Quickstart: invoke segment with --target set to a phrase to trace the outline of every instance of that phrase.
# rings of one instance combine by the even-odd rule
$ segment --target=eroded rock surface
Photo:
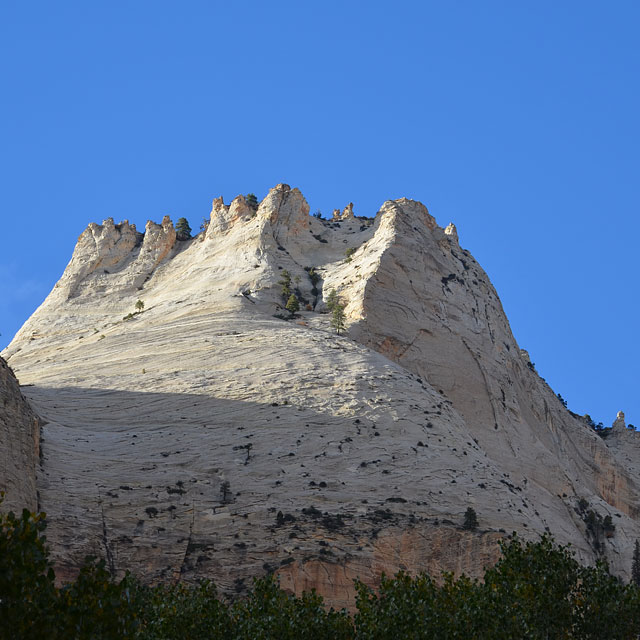
[[[13,373],[4,360],[0,357],[0,491],[5,492],[4,500],[0,506],[3,511],[13,510],[20,513],[24,507],[34,512],[37,508],[36,470],[39,456],[40,425],[39,420],[21,393],[19,385]]]
[[[355,218],[352,204],[329,220],[314,218],[301,192],[281,183],[253,210],[241,195],[229,205],[214,199],[207,230],[192,240],[177,241],[171,220],[147,224],[144,237],[125,223],[94,225],[84,232],[58,285],[5,351],[36,411],[47,421],[38,485],[58,568],[70,577],[86,553],[101,553],[116,574],[130,568],[150,580],[213,578],[225,592],[242,593],[252,576],[274,569],[293,590],[315,587],[334,604],[349,605],[355,576],[375,585],[382,571],[452,570],[477,575],[498,556],[497,540],[512,530],[527,538],[549,530],[561,544],[570,542],[584,562],[605,556],[617,573],[627,577],[638,528],[638,466],[622,450],[623,428],[604,441],[583,420],[567,411],[517,344],[492,283],[468,251],[461,248],[454,224],[442,229],[423,204],[405,199],[385,202],[375,218]],[[348,333],[338,337],[331,328],[325,298],[334,289],[346,305]],[[601,517],[612,516],[616,531],[596,538],[585,526],[585,502]],[[287,321],[285,271],[302,310]],[[468,506],[475,508],[480,524],[478,531],[464,531],[460,526]]]

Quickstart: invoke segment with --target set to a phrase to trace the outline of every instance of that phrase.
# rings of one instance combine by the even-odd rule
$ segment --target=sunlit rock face
[[[3,353],[25,386],[22,390],[45,423],[37,484],[42,509],[50,515],[49,537],[60,576],[72,576],[86,553],[101,554],[116,574],[130,569],[150,580],[213,578],[226,593],[242,593],[255,575],[274,570],[293,591],[315,587],[335,605],[351,603],[353,577],[375,584],[382,572],[450,570],[478,575],[498,557],[497,540],[514,530],[527,539],[549,530],[560,543],[571,543],[584,562],[605,556],[616,573],[628,577],[638,526],[638,476],[635,435],[619,425],[603,440],[581,418],[567,411],[517,343],[489,277],[461,244],[454,224],[442,229],[423,204],[405,198],[384,203],[375,217],[357,217],[351,204],[328,220],[313,217],[301,191],[279,183],[255,209],[240,195],[227,205],[215,198],[206,230],[193,239],[178,241],[171,220],[147,224],[143,235],[127,222],[88,226],[58,284]],[[611,516],[616,527],[612,536],[587,532],[583,498],[599,517]],[[347,331],[336,336],[326,300],[334,289],[345,306]],[[467,507],[475,508],[480,527],[472,532],[460,528]],[[300,311],[293,317],[283,308],[291,292],[299,299]]]

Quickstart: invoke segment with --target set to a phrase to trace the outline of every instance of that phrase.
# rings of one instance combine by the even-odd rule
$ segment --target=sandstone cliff
[[[13,510],[19,513],[24,507],[34,512],[37,508],[36,471],[39,454],[39,434],[40,424],[38,419],[23,396],[15,376],[4,360],[0,357],[0,491],[5,492],[5,498],[0,507],[4,511]]]
[[[315,219],[300,191],[278,184],[254,211],[241,195],[229,205],[214,199],[207,231],[188,241],[177,241],[170,219],[139,234],[129,223],[92,225],[84,232],[60,281],[4,353],[27,387],[26,394],[46,422],[42,469],[38,482],[43,507],[51,516],[50,536],[59,568],[71,574],[86,552],[103,553],[115,573],[131,568],[153,579],[213,577],[224,590],[241,592],[250,576],[278,569],[284,583],[298,590],[315,586],[336,605],[349,602],[352,576],[374,583],[382,571],[447,569],[477,574],[497,556],[497,539],[514,530],[528,538],[548,530],[562,543],[571,542],[585,562],[605,555],[617,573],[628,575],[634,539],[640,536],[637,507],[639,470],[615,438],[603,440],[580,418],[567,411],[518,346],[490,280],[459,240],[454,225],[442,229],[421,203],[404,199],[386,202],[374,219],[354,217],[352,204],[329,220]],[[346,301],[348,335],[334,335],[324,301],[332,288]],[[281,283],[285,269],[302,304],[298,317],[287,322]],[[587,529],[585,504],[601,518],[610,516],[616,528],[605,533]],[[468,505],[478,512],[480,529],[469,533],[459,527]]]

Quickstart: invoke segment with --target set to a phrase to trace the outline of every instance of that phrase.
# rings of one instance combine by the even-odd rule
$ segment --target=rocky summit
[[[73,255],[60,281],[2,354],[21,382],[20,390],[6,365],[0,368],[1,487],[9,491],[5,507],[20,502],[48,513],[48,536],[58,575],[72,577],[86,554],[102,555],[117,576],[129,568],[149,582],[212,578],[223,592],[243,594],[253,577],[275,570],[283,587],[299,592],[314,587],[337,607],[353,603],[353,577],[375,585],[382,573],[452,570],[477,576],[498,557],[498,541],[513,530],[529,540],[548,530],[560,544],[571,543],[583,562],[606,558],[614,572],[628,579],[639,527],[640,436],[626,429],[623,414],[607,432],[598,435],[585,419],[568,411],[515,340],[497,294],[485,272],[460,242],[453,223],[442,229],[421,202],[404,199],[385,202],[374,218],[355,217],[352,204],[329,219],[315,218],[300,191],[280,183],[256,207],[240,195],[228,205],[216,198],[205,230],[186,240],[168,217],[139,231],[126,221],[91,223],[79,238]],[[337,335],[327,303],[332,290],[344,306],[345,330]],[[462,526],[469,507],[477,514],[478,526]],[[287,304],[293,294],[300,309]]]

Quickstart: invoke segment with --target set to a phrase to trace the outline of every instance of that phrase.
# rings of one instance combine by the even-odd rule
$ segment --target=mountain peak
[[[423,203],[405,198],[385,201],[375,218],[355,217],[352,203],[330,220],[309,216],[309,205],[299,190],[280,183],[255,207],[240,195],[228,204],[214,198],[208,226],[198,237],[178,242],[171,218],[146,224],[144,235],[126,222],[90,224],[79,239],[70,262],[56,287],[3,352],[24,385],[24,393],[44,420],[43,475],[38,484],[43,507],[50,515],[49,537],[58,563],[70,571],[92,548],[107,545],[119,571],[143,566],[150,580],[214,578],[224,591],[260,572],[264,564],[280,567],[283,584],[295,590],[314,586],[337,607],[350,604],[352,575],[374,584],[382,571],[456,570],[476,575],[498,555],[497,542],[507,530],[529,538],[548,530],[562,543],[571,543],[585,562],[606,556],[617,575],[627,576],[633,550],[628,542],[640,537],[638,514],[640,471],[625,452],[638,444],[615,433],[603,440],[584,420],[566,409],[516,342],[493,284],[471,254],[460,246],[454,224],[441,228]],[[616,535],[608,537],[591,532],[581,514],[584,499],[600,517],[615,516]],[[334,292],[345,315],[345,330],[338,336],[329,304],[335,305]],[[482,524],[476,532],[460,528],[464,513],[471,505]],[[329,545],[332,555],[318,552],[319,539]]]

